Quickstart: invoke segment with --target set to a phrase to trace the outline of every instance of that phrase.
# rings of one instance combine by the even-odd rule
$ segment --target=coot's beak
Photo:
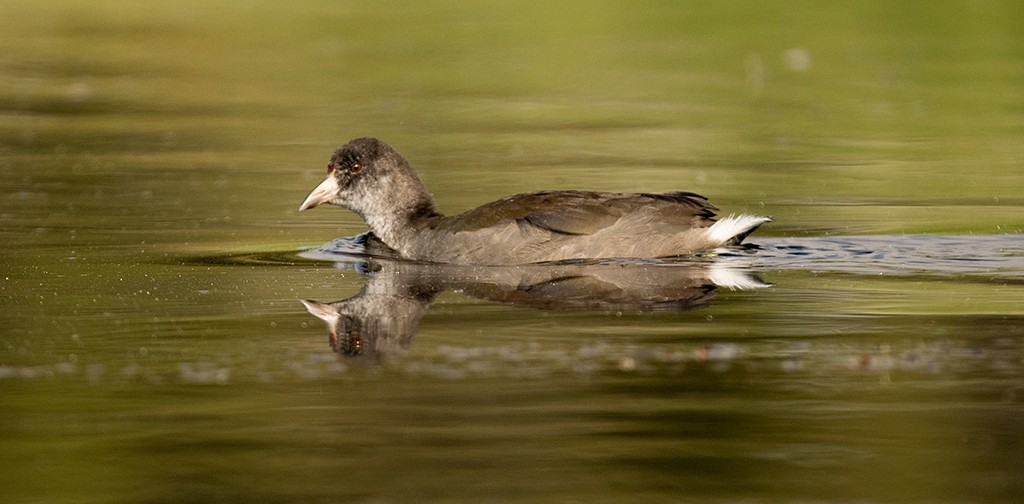
[[[336,178],[332,175],[329,175],[309,194],[300,206],[299,210],[302,211],[329,202],[337,196],[339,188]]]

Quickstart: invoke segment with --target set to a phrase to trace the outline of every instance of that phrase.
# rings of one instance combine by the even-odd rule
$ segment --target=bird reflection
[[[419,322],[437,295],[448,290],[458,291],[480,299],[547,310],[580,310],[644,312],[689,310],[704,305],[714,298],[719,287],[734,289],[753,289],[771,286],[752,274],[705,257],[680,261],[617,262],[613,261],[540,264],[500,267],[416,263],[389,258],[387,247],[375,242],[371,234],[337,241],[301,255],[307,258],[335,261],[337,267],[359,271],[367,275],[367,281],[361,292],[347,299],[327,303],[302,299],[308,312],[326,322],[331,350],[345,356],[378,361],[409,346],[418,329]]]

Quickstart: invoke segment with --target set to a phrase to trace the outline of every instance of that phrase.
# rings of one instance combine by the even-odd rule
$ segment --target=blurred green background
[[[1015,1],[811,2],[460,2],[188,1],[177,2],[4,0],[0,5],[0,240],[0,500],[7,502],[761,502],[789,501],[1015,502],[1023,497],[1021,276],[830,273],[826,267],[762,272],[778,287],[758,292],[724,292],[707,308],[676,314],[546,313],[444,293],[428,314],[407,356],[390,366],[363,367],[331,355],[321,323],[304,312],[298,298],[337,299],[358,293],[365,277],[293,258],[292,251],[365,230],[357,215],[332,207],[297,214],[298,204],[323,175],[332,150],[353,137],[375,136],[390,142],[412,162],[446,213],[454,213],[515,192],[563,188],[621,191],[694,191],[708,196],[724,211],[774,215],[756,237],[921,233],[993,235],[1024,232],[1024,4]]]

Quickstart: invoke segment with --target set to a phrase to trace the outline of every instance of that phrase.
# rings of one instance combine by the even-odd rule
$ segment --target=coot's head
[[[389,213],[411,207],[423,206],[424,202],[431,203],[429,195],[407,161],[389,145],[375,138],[359,138],[346,143],[333,154],[327,166],[328,175],[306,198],[300,206],[300,211],[327,203],[344,207],[356,212],[365,218],[372,214]]]

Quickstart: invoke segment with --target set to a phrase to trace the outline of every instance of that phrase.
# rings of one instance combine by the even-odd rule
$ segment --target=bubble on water
[[[635,359],[627,356],[620,358],[618,365],[619,369],[623,371],[632,371],[636,369],[637,364]]]

